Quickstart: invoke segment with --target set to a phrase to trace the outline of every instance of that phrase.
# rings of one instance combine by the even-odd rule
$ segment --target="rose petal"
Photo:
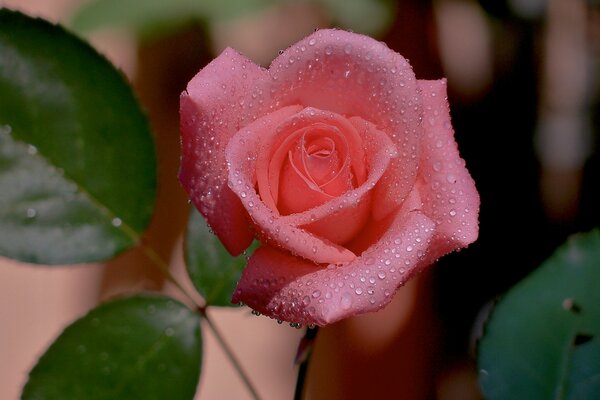
[[[346,209],[353,208],[359,205],[367,194],[380,182],[381,178],[390,167],[391,160],[397,157],[397,152],[392,142],[387,134],[376,129],[374,125],[357,117],[352,117],[348,121],[353,127],[363,147],[363,163],[369,165],[368,175],[365,181],[358,188],[348,191],[344,195],[337,197],[326,203],[304,212],[282,217],[282,221],[293,226],[300,226],[312,223],[323,219],[329,216],[333,213],[338,213]]]
[[[426,257],[427,247],[435,226],[431,220],[418,211],[399,213],[381,240],[366,251],[352,262],[339,266],[320,267],[294,256],[267,246],[261,247],[252,255],[233,296],[233,303],[243,302],[252,308],[268,316],[282,320],[306,324],[326,325],[350,316],[378,310],[388,304],[396,290],[423,267],[422,259]]]
[[[414,184],[418,168],[419,140],[421,129],[420,123],[422,112],[420,96],[413,71],[405,59],[382,43],[368,37],[340,30],[319,30],[286,50],[271,64],[269,71],[272,79],[270,90],[277,105],[300,104],[349,116],[358,116],[373,123],[380,131],[388,132],[400,155],[392,163],[382,180],[382,189],[376,189],[374,216],[380,220],[395,209],[406,199]]]
[[[446,79],[434,81],[418,81],[423,93],[425,135],[423,141],[418,188],[423,200],[423,212],[437,224],[429,255],[432,261],[449,252],[466,246],[476,240],[478,233],[478,217],[480,200],[473,180],[465,167],[465,161],[460,158],[451,123],[446,91]]]
[[[255,189],[258,177],[264,175],[264,169],[257,168],[257,158],[270,148],[270,143],[277,134],[279,129],[286,129],[286,125],[302,117],[304,110],[290,118],[298,109],[298,106],[289,106],[274,112],[256,121],[239,131],[230,142],[226,150],[226,158],[229,163],[229,185],[238,196],[254,222],[254,227],[262,241],[284,248],[299,256],[317,263],[340,263],[350,261],[356,257],[351,251],[328,241],[318,238],[306,231],[282,222],[283,217],[278,216],[275,212],[262,201]],[[286,118],[288,122],[282,123]]]
[[[272,150],[258,154],[257,169],[259,193],[267,205],[278,214],[277,208],[280,177],[279,175],[288,156],[288,150],[304,132],[302,128],[307,128],[313,125],[328,125],[343,133],[348,146],[352,172],[355,176],[357,184],[363,183],[366,177],[361,139],[353,126],[343,117],[337,114],[311,108],[306,108],[295,118],[290,120],[288,124],[280,127],[276,135],[265,135],[264,140],[269,140],[265,147]]]
[[[357,188],[346,192],[343,196],[336,197],[321,205],[303,212],[282,217],[282,222],[294,226],[298,226],[308,230],[335,243],[343,244],[354,238],[363,227],[369,218],[369,212],[371,208],[372,188],[376,187],[385,171],[389,168],[390,162],[396,155],[396,151],[389,137],[384,133],[379,131],[371,124],[358,117],[353,117],[348,121],[354,126],[364,148],[364,164],[369,165],[369,174],[365,182]]]
[[[353,188],[353,179],[349,160],[353,157],[349,154],[348,143],[343,134],[334,126],[330,126],[320,123],[305,127],[298,132],[289,136],[295,138],[295,144],[291,146],[281,145],[276,151],[270,164],[269,173],[271,178],[278,177],[279,185],[271,183],[271,187],[278,187],[279,194],[277,204],[278,211],[284,215],[305,211],[331,200],[334,196],[338,196]],[[324,137],[334,151],[326,157],[307,155],[305,146],[307,137],[318,135],[318,133],[329,136]],[[279,154],[288,151],[288,159],[279,166]],[[281,174],[272,171],[274,165],[281,169]],[[345,162],[341,166],[337,156],[344,158]],[[362,151],[355,156],[362,160]],[[364,166],[361,161],[360,168],[364,171]],[[311,173],[316,174],[317,182]],[[351,126],[353,135],[355,131]]]
[[[298,170],[292,160],[290,160],[283,168],[281,175],[279,187],[280,196],[277,204],[277,208],[282,215],[286,215],[304,211],[324,203],[332,198],[332,196],[323,192],[320,188],[310,181],[304,176],[303,172]]]
[[[224,152],[227,144],[240,127],[253,120],[253,115],[267,108],[267,104],[253,100],[253,88],[268,78],[268,73],[232,49],[226,49],[223,53],[204,68],[190,81],[185,92],[181,95],[180,122],[182,155],[179,179],[196,207],[205,217],[207,221],[229,252],[235,255],[240,254],[251,242],[253,237],[247,221],[247,213],[237,198],[227,186],[227,169]]]

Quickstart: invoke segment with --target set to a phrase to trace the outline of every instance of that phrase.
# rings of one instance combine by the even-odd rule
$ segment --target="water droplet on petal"
[[[352,305],[352,298],[350,294],[346,292],[342,294],[340,301],[340,306],[343,307],[341,308],[346,310],[349,309]]]

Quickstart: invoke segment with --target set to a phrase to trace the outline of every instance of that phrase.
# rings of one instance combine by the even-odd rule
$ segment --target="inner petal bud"
[[[304,144],[302,151],[302,162],[307,175],[317,186],[321,187],[335,177],[340,170],[341,164],[339,157],[336,150],[335,143],[330,137],[321,137],[311,141],[306,136],[303,138]]]
[[[301,212],[320,205],[334,197],[342,194],[354,187],[347,141],[343,134],[335,127],[317,123],[301,130],[301,134],[297,134],[295,144],[289,148],[287,159],[284,163],[279,178],[278,209],[280,213],[284,215]]]

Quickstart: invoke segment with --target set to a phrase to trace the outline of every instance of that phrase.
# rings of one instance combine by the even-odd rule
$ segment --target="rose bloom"
[[[189,83],[181,98],[182,159],[179,179],[198,209],[232,256],[242,253],[255,238],[261,245],[251,256],[233,295],[233,303],[242,302],[269,317],[296,323],[325,325],[350,316],[382,309],[407,280],[448,252],[467,246],[478,237],[479,195],[458,151],[451,125],[445,80],[429,81],[417,80],[408,61],[382,43],[365,36],[340,30],[319,30],[281,53],[266,70],[229,48],[200,71]]]

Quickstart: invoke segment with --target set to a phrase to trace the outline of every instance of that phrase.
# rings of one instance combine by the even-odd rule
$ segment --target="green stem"
[[[207,313],[207,305],[198,303],[194,298],[183,286],[171,272],[169,266],[154,249],[146,244],[142,243],[141,246],[144,253],[153,264],[170,282],[174,284],[176,288],[196,306],[199,314],[206,322],[216,338],[219,345],[239,375],[248,390],[254,399],[260,400],[258,393],[249,379],[247,374],[243,369],[240,363],[221,333]]]
[[[199,308],[205,308],[207,304],[199,304],[198,302],[182,285],[171,272],[170,267],[153,248],[148,245],[144,243],[141,243],[141,247],[144,253],[148,258],[154,265],[184,296],[188,298],[191,303],[195,306]]]
[[[203,317],[215,336],[221,347],[240,376],[247,388],[250,392],[252,396],[255,400],[260,400],[260,396],[256,390],[253,386],[247,375],[242,368],[240,363],[235,355],[232,350],[224,339],[224,336],[220,332],[217,327],[212,320],[206,313],[206,308],[199,308],[199,312]]]

